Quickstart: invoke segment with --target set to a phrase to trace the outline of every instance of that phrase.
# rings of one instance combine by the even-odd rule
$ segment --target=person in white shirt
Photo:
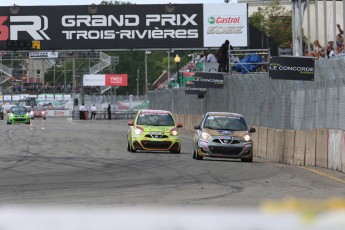
[[[86,108],[84,104],[83,104],[79,107],[80,115],[80,120],[85,120],[85,112]]]
[[[89,119],[93,120],[91,119],[96,119],[97,107],[96,108],[95,103],[91,108],[91,118]]]
[[[214,54],[213,53],[209,53],[207,56],[207,62],[212,63],[217,63],[217,60]]]

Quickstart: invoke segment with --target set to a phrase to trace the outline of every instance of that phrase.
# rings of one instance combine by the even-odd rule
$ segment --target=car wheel
[[[129,153],[130,150],[130,146],[128,141],[127,143],[127,150]]]
[[[203,160],[203,156],[200,156],[197,152],[196,154],[196,160]]]
[[[11,122],[7,121],[7,124],[9,125],[13,124]]]
[[[44,117],[43,120],[46,120],[46,117]]]
[[[197,152],[193,151],[193,159],[196,159],[196,153]]]
[[[180,154],[180,147],[178,150],[173,150],[169,152],[172,153]]]
[[[253,162],[253,156],[252,156],[245,158],[241,158],[241,161],[244,162]]]
[[[136,152],[136,148],[135,150],[131,144],[129,144],[130,152],[133,152],[131,153]]]

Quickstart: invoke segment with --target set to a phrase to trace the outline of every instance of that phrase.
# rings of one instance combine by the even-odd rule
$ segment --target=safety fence
[[[343,73],[345,72],[345,57],[341,56],[330,59],[323,59],[315,62],[315,81],[270,80],[268,73],[244,74],[233,73],[225,76],[223,89],[207,89],[203,99],[199,99],[197,95],[186,94],[184,88],[176,89],[165,89],[148,93],[149,105],[151,109],[165,109],[177,114],[190,114],[198,115],[203,114],[209,111],[226,111],[240,113],[244,115],[248,124],[272,128],[292,130],[307,130],[320,128],[345,130],[345,77]]]

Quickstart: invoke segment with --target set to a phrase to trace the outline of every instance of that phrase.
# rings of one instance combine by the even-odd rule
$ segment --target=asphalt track
[[[68,205],[77,206],[108,207],[190,207],[194,208],[215,207],[235,208],[257,207],[267,200],[280,200],[291,197],[302,199],[323,200],[336,197],[344,198],[345,190],[345,174],[319,168],[303,168],[278,164],[255,158],[253,163],[243,163],[237,160],[206,159],[202,161],[192,160],[192,141],[193,133],[189,131],[182,131],[182,150],[181,154],[143,152],[131,153],[126,150],[127,120],[116,120],[76,121],[65,118],[54,118],[48,117],[47,120],[35,119],[31,125],[7,125],[5,121],[0,121],[0,205],[42,205],[51,207]]]

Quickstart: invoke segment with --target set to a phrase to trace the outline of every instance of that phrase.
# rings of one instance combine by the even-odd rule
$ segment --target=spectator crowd
[[[309,52],[305,52],[305,55],[315,57],[316,59],[325,58],[329,58],[337,55],[341,55],[344,54],[344,39],[343,34],[344,32],[339,24],[337,24],[338,32],[336,36],[336,41],[328,41],[326,47],[324,47],[320,44],[319,40],[315,40],[313,43],[313,50]]]

